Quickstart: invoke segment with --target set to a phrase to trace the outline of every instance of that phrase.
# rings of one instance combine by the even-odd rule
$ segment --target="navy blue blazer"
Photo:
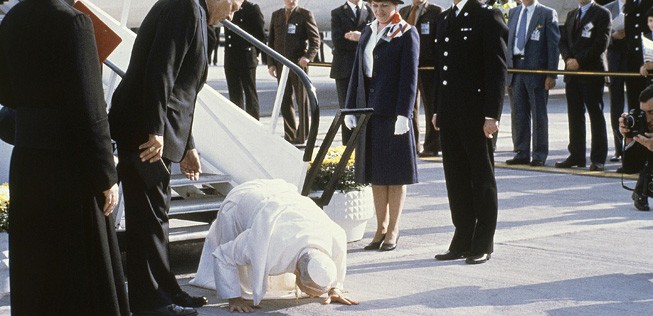
[[[401,36],[388,41],[382,38],[377,43],[373,51],[374,65],[371,79],[369,83],[369,94],[366,100],[366,94],[364,81],[363,58],[365,47],[370,39],[372,28],[368,25],[363,31],[357,48],[345,104],[345,108],[359,108],[372,107],[374,110],[373,114],[383,116],[395,116],[400,115],[411,118],[417,92],[417,73],[419,57],[419,35],[413,26]]]
[[[123,79],[114,93],[109,114],[111,133],[119,148],[134,151],[138,151],[138,146],[148,140],[148,134],[164,135],[163,157],[175,162],[182,160],[187,149],[194,149],[194,144],[191,132],[196,99],[199,92],[206,80],[208,67],[207,44],[207,22],[202,0],[160,0],[153,7],[143,21],[134,44],[129,66]]]
[[[558,70],[560,32],[558,24],[558,19],[556,11],[538,3],[535,6],[531,20],[526,33],[526,41],[524,53],[524,64],[523,68],[528,69]],[[508,68],[513,68],[513,56],[516,43],[515,37],[518,29],[518,23],[523,7],[520,5],[510,10],[508,24],[509,33],[507,51],[507,64]],[[511,85],[513,76],[509,73],[507,76],[507,84]],[[545,77],[541,74],[538,78],[543,86]],[[557,75],[548,75],[554,79]]]

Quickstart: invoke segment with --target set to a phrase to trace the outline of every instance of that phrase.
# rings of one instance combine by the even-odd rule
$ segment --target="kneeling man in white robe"
[[[269,277],[294,272],[297,287],[307,295],[314,297],[329,293],[323,303],[328,304],[332,301],[350,305],[359,303],[343,296],[341,291],[346,273],[346,236],[342,228],[335,223],[309,198],[300,195],[295,186],[282,180],[253,180],[237,186],[228,194],[216,219],[212,224],[206,239],[196,278],[190,282],[194,285],[209,288],[216,288],[219,299],[228,299],[230,311],[251,312],[260,303],[269,287]],[[247,303],[242,296],[246,293],[252,293],[253,305]]]

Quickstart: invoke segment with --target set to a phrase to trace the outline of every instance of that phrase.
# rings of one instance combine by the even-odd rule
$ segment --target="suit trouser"
[[[129,159],[129,154],[119,151],[119,161],[118,170],[123,190],[127,226],[126,237],[128,289],[130,307],[133,312],[155,309],[172,303],[171,297],[182,291],[170,269],[168,247],[168,214],[170,202],[170,193],[169,179],[155,185],[148,189]],[[171,163],[166,162],[168,169]]]
[[[518,73],[513,75],[512,83],[510,91],[511,95],[511,116],[513,132],[513,145],[517,152],[515,157],[519,159],[531,159],[531,135],[532,137],[532,156],[533,160],[539,160],[545,162],[548,156],[549,145],[548,132],[548,116],[547,112],[548,92],[544,87],[544,82],[545,78],[543,75],[521,74]],[[524,68],[517,63],[514,68]],[[531,131],[531,120],[532,122],[532,134]]]
[[[610,98],[610,118],[614,141],[615,151],[615,155],[620,156],[623,154],[623,150],[622,146],[623,138],[619,130],[619,118],[624,111],[625,101],[625,81],[624,77],[616,76],[610,76],[609,90]],[[621,72],[626,66],[626,56],[625,51],[616,49],[609,48],[607,53],[608,65],[608,70],[615,72]]]
[[[227,82],[229,98],[232,102],[244,110],[253,117],[258,120],[260,119],[259,108],[259,101],[256,89],[256,68],[244,68],[231,62],[227,62],[224,66],[225,75]]]
[[[589,115],[591,127],[591,143],[590,160],[594,163],[605,163],[608,148],[606,124],[603,112],[603,93],[604,81],[603,77],[595,78],[572,78],[566,81],[566,92],[568,107],[569,141],[568,149],[570,153],[570,158],[575,161],[585,161],[586,157],[586,145],[585,108]]]
[[[435,72],[430,70],[418,70],[418,90],[424,106],[425,120],[425,134],[423,146],[423,150],[428,151],[439,152],[441,149],[439,131],[436,131],[432,123],[433,111],[432,102],[433,104],[433,83],[435,75]],[[419,124],[414,124],[416,135],[416,147],[419,151]],[[413,114],[414,118],[419,118],[419,108],[418,104],[420,100],[416,99],[416,105]]]
[[[345,108],[345,104],[347,92],[349,84],[349,78],[345,79],[336,79],[336,85],[338,97],[339,106],[340,110]],[[352,131],[343,124],[341,128],[342,144],[345,145],[348,141],[351,136]]]
[[[294,73],[290,72],[288,76],[288,80],[284,92],[281,105],[281,113],[284,120],[284,129],[285,139],[292,143],[303,143],[307,138],[309,130],[309,114],[307,93],[300,79]],[[297,105],[299,120],[298,125],[295,116],[295,111],[293,103],[293,91]],[[277,66],[277,73],[279,77],[281,73],[282,66]]]
[[[479,123],[478,128],[472,129],[463,128],[457,129],[441,128],[440,132],[444,170],[452,219],[455,228],[455,232],[448,250],[454,252],[469,252],[474,255],[493,252],[493,238],[495,234],[498,210],[497,189],[494,174],[494,158],[491,139],[486,138]]]

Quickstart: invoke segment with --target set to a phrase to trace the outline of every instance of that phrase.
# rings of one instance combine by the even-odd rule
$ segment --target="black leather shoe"
[[[453,252],[449,250],[448,250],[444,253],[438,254],[433,257],[437,260],[441,261],[454,260],[461,259],[466,257],[466,253],[462,252]]]
[[[418,153],[418,157],[435,157],[439,156],[439,153],[437,151],[423,150],[422,152]]]
[[[556,168],[570,168],[576,166],[581,168],[586,166],[586,164],[585,160],[576,160],[569,158],[568,158],[563,161],[558,162],[554,163]]]
[[[616,154],[610,158],[609,161],[612,162],[619,162],[621,159],[621,155],[617,154]]]
[[[490,261],[491,255],[489,254],[481,254],[479,255],[478,255],[467,257],[465,262],[468,264],[479,264],[487,262],[489,259]]]
[[[193,316],[198,315],[198,312],[193,308],[184,307],[173,304],[169,304],[171,305],[164,306],[158,309],[148,311],[138,312],[133,313],[134,316]]]
[[[201,296],[190,296],[187,292],[183,291],[172,297],[173,303],[180,306],[189,307],[202,307],[208,303],[208,298]]]
[[[544,166],[544,162],[541,160],[533,160],[530,162],[530,166],[537,167],[539,167]]]
[[[397,237],[394,244],[386,243],[384,242],[382,246],[381,246],[379,250],[382,251],[391,251],[396,249],[399,238],[399,236],[397,236]]]
[[[591,163],[589,169],[589,171],[604,171],[604,164],[600,163]]]
[[[633,198],[635,208],[641,211],[650,211],[650,210],[647,197],[634,192],[632,195],[632,200]]]
[[[379,250],[381,247],[385,238],[385,234],[384,234],[381,239],[381,240],[377,242],[373,241],[366,246],[365,245],[364,250]]]
[[[512,158],[514,159],[509,159],[504,162],[508,165],[528,165],[530,161],[528,158]]]

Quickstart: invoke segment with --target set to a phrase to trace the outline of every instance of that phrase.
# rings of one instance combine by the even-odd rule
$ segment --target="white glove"
[[[355,115],[345,115],[344,122],[345,126],[349,129],[351,130],[355,128],[357,125],[357,119]]]
[[[399,115],[398,115],[396,120],[394,132],[394,135],[401,135],[407,133],[409,130],[409,125],[410,123],[407,117]]]

